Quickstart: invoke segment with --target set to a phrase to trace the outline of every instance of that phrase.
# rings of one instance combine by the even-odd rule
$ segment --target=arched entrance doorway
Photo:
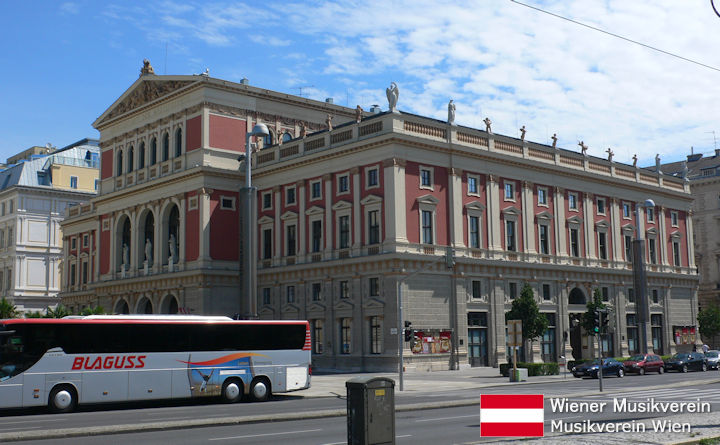
[[[114,311],[115,314],[128,314],[130,313],[129,309],[129,305],[125,299],[120,299],[116,304]]]
[[[148,298],[144,297],[142,297],[137,306],[136,311],[137,314],[153,314],[153,307],[152,303]]]
[[[569,308],[569,333],[570,345],[572,349],[572,355],[575,360],[579,360],[583,358],[582,342],[583,332],[581,325],[582,315],[584,313],[587,302],[585,294],[582,290],[576,287],[569,293],[568,302],[570,306],[575,306],[575,308]]]
[[[160,312],[163,314],[167,314],[174,315],[178,313],[178,303],[176,298],[172,295],[167,295],[164,299],[162,303]]]

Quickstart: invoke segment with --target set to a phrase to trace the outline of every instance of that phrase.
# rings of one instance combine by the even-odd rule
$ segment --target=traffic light
[[[594,334],[598,334],[600,330],[602,316],[600,311],[596,309],[594,312],[594,317],[593,332]]]
[[[411,322],[406,320],[404,323],[405,328],[404,331],[404,340],[405,342],[409,342],[412,340],[413,336],[413,331],[411,328],[412,323]]]
[[[606,333],[608,329],[610,318],[607,313],[605,313],[601,320],[601,332]]]

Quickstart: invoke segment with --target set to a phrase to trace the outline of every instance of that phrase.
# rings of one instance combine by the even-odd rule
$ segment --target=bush
[[[530,363],[518,362],[518,368],[524,368],[528,369],[528,376],[530,377],[534,376],[555,375],[559,375],[559,367],[558,363],[551,362],[549,363]],[[499,366],[501,375],[509,378],[509,373],[512,368],[512,364],[506,363]]]

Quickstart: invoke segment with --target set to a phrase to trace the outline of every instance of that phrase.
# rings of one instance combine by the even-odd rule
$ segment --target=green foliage
[[[557,375],[559,374],[559,367],[558,363],[550,362],[552,363],[530,363],[518,362],[517,368],[524,368],[528,369],[528,377],[534,376]],[[507,363],[498,365],[502,376],[509,377],[509,373],[512,368],[512,364]]]
[[[543,335],[548,327],[548,321],[545,315],[540,312],[531,286],[525,282],[519,297],[513,300],[511,310],[505,314],[505,320],[522,320],[522,335],[524,340],[533,340]]]
[[[62,318],[66,316],[71,315],[70,311],[64,306],[62,304],[58,304],[55,309],[48,307],[45,314],[42,318]]]
[[[719,333],[720,333],[720,308],[716,305],[711,305],[710,307],[700,310],[697,317],[697,322],[698,320],[700,334],[704,337],[708,338],[713,337]]]
[[[0,301],[0,319],[6,319],[15,318],[19,317],[19,313],[17,310],[16,306],[8,301],[3,297]]]
[[[33,312],[27,312],[24,314],[25,318],[43,318],[44,316],[41,312],[37,311]]]
[[[84,316],[93,315],[101,315],[105,314],[105,309],[101,306],[97,306],[93,308],[86,308],[81,311],[80,315]]]
[[[586,332],[590,335],[595,335],[594,329],[595,323],[595,316],[598,309],[602,310],[608,308],[602,301],[602,297],[600,289],[595,289],[593,296],[591,301],[586,304],[587,310],[582,316],[581,325]],[[606,314],[607,317],[611,314]]]

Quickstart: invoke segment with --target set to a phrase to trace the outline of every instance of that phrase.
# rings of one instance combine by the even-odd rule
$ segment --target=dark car
[[[707,363],[708,369],[720,369],[719,367],[720,355],[720,351],[714,350],[710,350],[704,353],[707,360]]]
[[[572,373],[576,378],[587,377],[598,378],[599,360],[596,359],[591,362],[576,366],[572,368]],[[622,363],[610,358],[603,359],[603,376],[610,375],[615,375],[621,378],[624,376],[624,368]]]
[[[693,352],[689,353],[677,353],[665,362],[665,371],[675,370],[681,372],[687,372],[690,370],[703,371],[707,371],[707,360],[703,353]]]
[[[657,372],[661,374],[664,372],[664,362],[659,356],[651,354],[640,354],[632,357],[628,360],[623,362],[626,373],[635,373],[643,376],[646,372]]]

